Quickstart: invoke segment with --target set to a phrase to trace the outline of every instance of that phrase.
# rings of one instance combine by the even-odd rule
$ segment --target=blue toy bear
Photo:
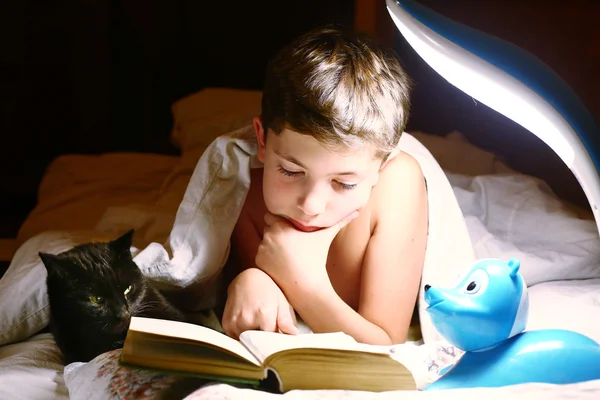
[[[462,276],[455,287],[446,289],[425,285],[425,301],[428,305],[427,310],[436,329],[455,347],[465,351],[460,360],[439,379],[428,386],[425,390],[483,387],[497,387],[530,382],[565,384],[600,379],[600,345],[588,337],[569,330],[553,329],[526,331],[529,304],[526,284],[519,272],[520,262],[516,259],[506,261],[495,259],[484,259],[476,262],[473,267]]]

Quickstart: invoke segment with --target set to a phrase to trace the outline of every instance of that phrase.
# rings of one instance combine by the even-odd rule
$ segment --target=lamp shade
[[[580,184],[590,204],[597,226],[600,232],[600,130],[593,117],[567,83],[543,62],[524,50],[506,41],[458,23],[412,0],[386,0],[387,9],[398,30],[419,56],[451,84],[475,99],[514,121],[538,137],[550,147],[570,169]]]

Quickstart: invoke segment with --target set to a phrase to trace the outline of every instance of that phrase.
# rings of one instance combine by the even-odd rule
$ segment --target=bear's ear
[[[507,264],[510,269],[510,273],[509,274],[511,278],[515,278],[516,277],[520,267],[520,262],[517,258],[513,258],[509,260]]]

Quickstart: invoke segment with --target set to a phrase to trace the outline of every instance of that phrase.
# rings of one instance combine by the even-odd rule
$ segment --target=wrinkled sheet
[[[520,258],[522,265],[521,271],[530,287],[530,313],[528,329],[561,328],[576,330],[600,341],[600,329],[595,323],[600,311],[599,239],[591,216],[560,202],[541,181],[514,172],[498,161],[496,157],[465,142],[457,132],[443,138],[412,132],[414,136],[429,149],[447,174],[463,213],[476,257]],[[198,159],[214,137],[206,136],[206,132],[214,130],[219,135],[246,124],[256,109],[257,93],[246,93],[243,100],[236,91],[221,91],[217,89],[195,95],[175,107],[174,140],[178,140],[183,152],[181,157],[126,154],[95,156],[69,156],[58,159],[48,171],[40,188],[40,202],[20,232],[18,242],[22,243],[36,234],[49,230],[95,230],[109,234],[121,231],[124,226],[136,227],[137,248],[144,249],[151,243],[166,244],[179,205]],[[98,366],[93,363],[69,365],[64,376],[54,345],[48,334],[40,334],[19,343],[0,347],[0,399],[67,398],[66,387],[75,393],[71,398],[111,398],[105,387],[94,387],[103,380],[78,381],[76,377]],[[297,399],[348,399],[429,398],[457,399],[473,398],[502,399],[506,398],[585,399],[600,399],[600,380],[565,386],[528,384],[496,389],[476,389],[439,392],[365,393],[342,391],[291,392],[279,395],[237,388],[224,384],[206,384],[187,397],[197,399],[268,399],[279,397]],[[135,379],[117,369],[104,368],[101,373],[116,387],[130,383],[132,388]],[[158,377],[146,377],[147,391],[135,393],[137,398],[158,398],[164,382]],[[231,108],[233,96],[241,103]],[[111,359],[109,354],[101,356],[104,360]],[[117,170],[121,179],[113,179]]]

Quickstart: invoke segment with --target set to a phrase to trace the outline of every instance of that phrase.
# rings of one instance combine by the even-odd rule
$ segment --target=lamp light
[[[514,121],[534,134],[549,146],[571,170],[581,186],[589,202],[599,231],[600,223],[600,129],[589,112],[571,88],[557,74],[541,61],[521,48],[498,38],[458,23],[412,0],[386,0],[387,9],[399,31],[420,57],[451,84],[475,99]]]

